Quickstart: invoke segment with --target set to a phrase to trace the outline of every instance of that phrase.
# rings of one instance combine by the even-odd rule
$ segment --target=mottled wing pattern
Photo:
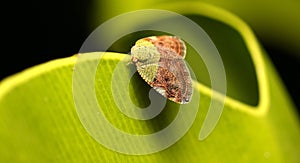
[[[188,69],[183,59],[179,56],[173,51],[165,48],[157,48],[162,54],[158,64],[147,64],[140,66],[143,70],[139,72],[144,79],[144,80],[158,92],[167,98],[175,102],[180,103],[187,103],[190,101],[193,91],[191,77]],[[158,66],[155,77],[153,81],[146,81],[142,74],[149,72],[154,69],[155,66]],[[169,57],[164,57],[167,55]]]
[[[155,46],[163,48],[172,50],[177,54],[183,58],[185,58],[186,52],[186,48],[185,44],[182,40],[175,36],[154,36],[145,38],[144,39],[154,44]]]
[[[137,67],[137,70],[140,75],[148,84],[152,81],[153,81],[153,77],[155,78],[156,75],[158,70],[158,64],[156,63],[144,63],[146,64],[142,64],[142,65]]]
[[[136,66],[139,73],[144,80],[158,92],[167,98],[175,102],[183,104],[190,102],[193,91],[191,77],[189,71],[184,61],[184,58],[186,54],[186,47],[183,41],[178,38],[174,36],[153,36],[138,40],[135,46],[131,48],[132,61]]]

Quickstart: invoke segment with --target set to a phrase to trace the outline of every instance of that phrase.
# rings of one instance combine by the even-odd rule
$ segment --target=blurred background
[[[72,56],[78,52],[82,44],[89,34],[103,22],[108,19],[128,11],[145,8],[154,8],[162,4],[169,4],[176,1],[166,0],[161,1],[155,0],[148,0],[142,1],[134,0],[130,1],[116,0],[108,0],[104,1],[96,0],[46,0],[42,1],[34,0],[26,1],[14,1],[6,2],[1,6],[6,10],[2,10],[1,37],[2,41],[1,58],[0,80],[6,77],[38,64],[46,62],[54,59]],[[242,18],[252,29],[274,64],[299,111],[300,105],[300,72],[300,48],[299,44],[300,40],[300,1],[292,0],[285,1],[259,0],[246,1],[232,0],[223,1],[221,0],[197,0],[212,4],[228,10]]]

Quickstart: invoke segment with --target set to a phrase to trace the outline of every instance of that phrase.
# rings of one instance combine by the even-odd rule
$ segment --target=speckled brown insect
[[[142,78],[152,87],[158,92],[169,99],[175,102],[183,104],[188,103],[191,99],[193,91],[192,86],[192,82],[191,78],[190,73],[184,61],[184,59],[186,52],[186,46],[182,40],[174,36],[153,36],[138,40],[131,50],[131,58],[132,62],[136,65],[138,71]]]

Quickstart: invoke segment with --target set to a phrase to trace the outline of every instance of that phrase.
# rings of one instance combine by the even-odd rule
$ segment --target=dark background
[[[76,54],[79,50],[82,44],[87,37],[96,27],[87,26],[89,19],[90,9],[93,4],[93,0],[69,0],[57,1],[59,0],[45,1],[32,0],[30,1],[14,1],[1,4],[2,8],[1,13],[1,42],[0,80],[6,77],[38,64],[46,62],[54,59],[66,57]],[[300,83],[300,75],[299,71],[300,59],[296,58],[294,54],[288,54],[287,50],[282,47],[274,46],[266,40],[258,35],[258,38],[271,58],[281,77],[292,97],[299,111],[300,105],[300,87],[298,83]]]

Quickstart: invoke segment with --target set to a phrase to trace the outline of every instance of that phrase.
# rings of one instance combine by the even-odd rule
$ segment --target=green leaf
[[[212,99],[209,78],[203,62],[201,58],[197,58],[194,50],[190,46],[186,59],[192,68],[201,67],[200,70],[195,71],[195,75],[199,81],[194,81],[195,94],[200,93],[200,105],[196,109],[193,104],[182,107],[169,101],[166,106],[158,116],[149,120],[136,120],[121,113],[116,103],[116,99],[124,106],[129,105],[131,99],[136,106],[145,107],[149,105],[148,93],[150,88],[136,73],[130,78],[130,71],[133,65],[127,65],[129,56],[121,53],[105,53],[99,52],[82,54],[68,58],[56,60],[30,68],[20,73],[7,78],[0,83],[0,114],[1,118],[0,129],[0,162],[94,162],[99,161],[138,162],[202,162],[299,162],[300,140],[299,120],[295,113],[294,107],[271,63],[248,27],[236,17],[225,11],[205,6],[198,7],[184,13],[203,27],[215,43],[222,57],[226,69],[228,92],[223,112],[216,127],[207,139],[200,141],[198,137]],[[90,119],[83,119],[81,115],[92,118],[102,113],[111,124],[122,131],[133,134],[146,134],[155,133],[170,125],[182,109],[187,113],[191,113],[198,108],[197,114],[187,114],[186,119],[196,118],[191,127],[186,134],[173,145],[159,152],[147,155],[126,155],[107,148],[92,137],[89,129],[94,128],[96,133],[104,133],[104,141],[115,140],[117,135],[109,134],[107,126],[102,122],[87,126],[82,123]],[[78,71],[83,81],[94,73],[91,65],[97,65],[93,84],[79,82],[77,86],[87,91],[95,90],[94,95],[74,94],[76,83],[74,79],[74,72]],[[134,42],[142,33],[137,33],[121,39],[110,48],[119,51],[119,49],[128,50],[129,42]],[[84,100],[77,104],[75,99],[95,98],[101,109],[94,113],[88,109],[92,104]],[[117,145],[128,147],[128,151],[135,151],[134,146],[144,145],[138,141],[130,145],[125,138],[123,142]],[[119,75],[118,85],[113,84],[113,74]],[[129,96],[125,97],[121,88],[128,88]],[[120,62],[122,69],[114,73],[116,67]],[[87,110],[77,110],[79,105],[86,106]],[[161,139],[153,139],[153,143],[162,144]],[[78,61],[78,57],[91,56],[84,60]],[[118,89],[111,88],[119,85]],[[141,35],[148,35],[147,31]],[[126,81],[130,81],[127,87]],[[122,140],[122,136],[117,138]]]
[[[299,5],[300,6],[299,1],[286,1],[258,0],[246,1],[229,0],[225,1],[221,0],[195,0],[191,1],[181,0],[169,0],[161,1],[157,0],[147,1],[132,0],[129,6],[126,1],[118,0],[113,0],[109,1],[97,1],[95,9],[93,12],[91,25],[108,19],[123,13],[143,9],[155,8],[156,9],[164,9],[176,11],[183,10],[185,12],[189,12],[186,10],[194,10],[194,8],[204,8],[200,6],[213,5],[222,8],[234,13],[248,23],[252,27],[259,37],[270,43],[274,46],[279,46],[299,58],[300,47],[298,44],[300,40],[300,22],[295,15],[300,15]]]

